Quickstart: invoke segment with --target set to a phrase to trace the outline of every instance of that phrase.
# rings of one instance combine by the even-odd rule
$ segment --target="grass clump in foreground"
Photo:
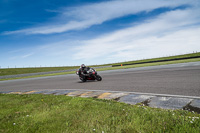
[[[177,111],[169,110],[155,109],[138,105],[130,105],[113,101],[107,100],[102,100],[90,98],[70,97],[66,96],[44,95],[39,94],[27,95],[0,94],[0,108],[1,106],[0,115],[0,132],[8,132],[12,133],[17,132],[68,132],[96,132],[103,133],[111,132],[115,133],[128,132],[134,133],[135,132],[140,132],[144,133],[153,132],[187,132],[196,133],[200,131],[200,118],[199,120],[200,114],[193,113],[181,110],[175,110]]]

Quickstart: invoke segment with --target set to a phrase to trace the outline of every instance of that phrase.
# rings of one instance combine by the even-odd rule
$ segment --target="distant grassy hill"
[[[189,54],[181,55],[166,57],[157,58],[141,60],[133,61],[123,62],[110,64],[96,65],[90,66],[93,67],[105,66],[112,65],[113,67],[116,66],[121,66],[122,63],[124,65],[122,66],[129,65],[145,64],[159,62],[164,62],[178,60],[185,60],[195,58],[200,59],[200,52],[197,53],[193,53]],[[73,66],[71,67],[68,66],[64,67],[49,67],[31,68],[14,68],[0,69],[0,76],[11,75],[23,74],[32,73],[45,72],[54,71],[69,70],[73,69],[77,69],[80,67],[78,66]],[[146,64],[145,66],[147,66]]]
[[[171,61],[178,60],[189,59],[196,58],[200,58],[200,52],[196,52],[198,53],[194,53],[188,54],[180,55],[165,57],[156,58],[148,59],[133,61],[124,62],[116,63],[112,64],[112,66],[120,66],[121,64],[124,65],[129,65],[140,64],[149,63],[160,62]]]

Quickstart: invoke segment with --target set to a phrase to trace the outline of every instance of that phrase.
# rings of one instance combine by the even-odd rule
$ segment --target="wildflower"
[[[13,125],[16,125],[16,123],[13,123]]]
[[[104,133],[104,131],[101,132]]]
[[[190,123],[193,123],[193,121],[190,121]]]
[[[29,115],[25,116],[28,117],[29,117]]]
[[[95,131],[95,129],[92,130]]]
[[[199,117],[192,117],[193,122],[195,119],[199,119]]]
[[[124,108],[123,111],[125,110]]]
[[[192,113],[195,113],[193,110]]]

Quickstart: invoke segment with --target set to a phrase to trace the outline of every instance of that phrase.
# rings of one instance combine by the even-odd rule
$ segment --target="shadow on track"
[[[87,83],[94,82],[92,83],[97,82],[99,82],[94,80],[93,80],[89,80],[85,82],[79,81],[76,82],[79,83]]]

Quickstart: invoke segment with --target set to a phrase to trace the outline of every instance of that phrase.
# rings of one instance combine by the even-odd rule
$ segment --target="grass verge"
[[[124,69],[133,68],[140,67],[155,66],[162,65],[173,64],[184,63],[191,62],[195,62],[200,61],[200,58],[195,58],[197,59],[187,59],[183,60],[171,61],[164,62],[150,63],[141,64],[129,65],[125,66],[113,67],[104,68],[96,69],[99,71],[111,70],[120,69]]]
[[[168,110],[156,109],[139,105],[130,105],[113,101],[107,100],[103,100],[90,98],[70,97],[66,96],[44,95],[38,94],[28,95],[0,94],[0,123],[0,132],[9,133],[16,133],[20,132],[24,133],[31,132],[37,133],[38,132],[47,132],[51,133],[60,132],[64,132],[68,133],[73,132],[90,132],[109,133],[107,132],[118,133],[129,132],[134,133],[141,132],[141,133],[164,132],[178,132],[185,133],[187,132],[196,133],[200,131],[200,118],[199,120],[200,114],[198,114],[182,110]]]
[[[77,69],[80,67],[76,66],[74,67],[49,67],[33,68],[14,68],[4,69],[0,69],[0,76],[13,75],[21,74],[34,73],[45,72],[54,71],[69,70],[73,69]]]
[[[71,74],[75,74],[75,71],[69,71],[71,72],[66,72],[56,73],[50,74],[38,75],[30,76],[22,77],[10,78],[0,79],[0,81],[11,80],[20,79],[33,78],[42,77],[53,76],[62,75]]]
[[[132,64],[143,63],[157,61],[163,62],[167,60],[169,60],[167,61],[178,59],[176,60],[181,60],[185,58],[189,58],[198,57],[200,56],[200,52],[196,52],[198,53],[193,53],[189,54],[179,55],[166,57],[154,58],[150,59],[146,59],[133,61],[123,62],[112,64],[113,65],[119,65],[124,64],[125,65],[130,64],[128,65]]]

